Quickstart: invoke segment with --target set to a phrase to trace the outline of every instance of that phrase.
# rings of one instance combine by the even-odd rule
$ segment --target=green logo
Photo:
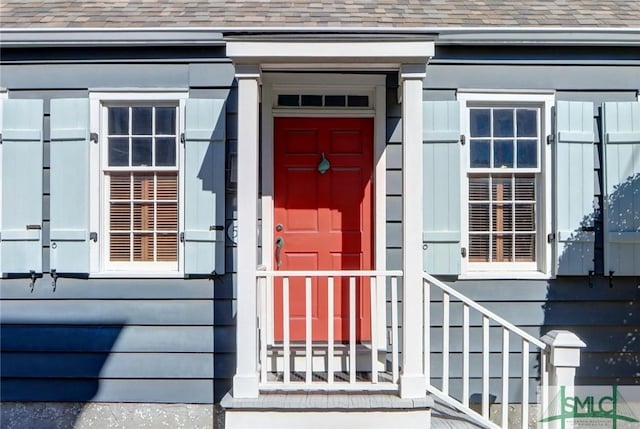
[[[564,429],[566,420],[573,419],[575,427],[579,427],[580,422],[575,419],[585,419],[591,422],[585,426],[593,427],[596,419],[606,420],[610,420],[612,429],[617,429],[618,422],[636,423],[640,422],[633,413],[620,393],[617,386],[611,386],[611,392],[603,395],[573,396],[567,396],[565,386],[561,386],[558,393],[551,401],[547,414],[556,413],[553,415],[549,415],[539,420],[543,423],[555,421],[560,421],[561,425],[561,429]]]

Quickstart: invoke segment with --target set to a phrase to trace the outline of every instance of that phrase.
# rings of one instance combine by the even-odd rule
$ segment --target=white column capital
[[[401,64],[399,71],[399,82],[401,83],[405,80],[413,79],[417,79],[421,80],[426,77],[426,63],[417,63],[415,64]]]
[[[262,72],[260,64],[235,64],[235,78],[239,80],[242,79],[252,79],[256,80],[261,83]]]
[[[580,350],[587,346],[584,342],[572,332],[564,330],[552,330],[545,335],[540,339],[550,347],[549,353],[551,365],[557,368],[564,367],[576,368],[580,366]]]

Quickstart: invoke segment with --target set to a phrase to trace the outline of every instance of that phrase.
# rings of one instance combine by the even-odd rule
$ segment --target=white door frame
[[[261,186],[261,219],[260,234],[262,246],[261,263],[268,270],[273,269],[273,232],[274,205],[273,201],[274,183],[274,160],[273,147],[274,117],[280,116],[295,117],[370,117],[374,119],[373,158],[374,205],[373,250],[375,270],[386,270],[386,100],[386,75],[319,73],[262,73],[262,92],[261,163],[262,167]],[[284,90],[297,94],[309,93],[337,95],[364,94],[369,95],[373,101],[369,109],[290,108],[282,109],[275,106],[276,94]],[[273,344],[273,306],[268,306],[267,311],[267,341]],[[376,299],[378,314],[385,314],[385,288],[379,288]],[[377,334],[379,338],[384,338],[386,326],[384,318],[378,318]],[[271,282],[267,286],[268,296],[274,296]]]

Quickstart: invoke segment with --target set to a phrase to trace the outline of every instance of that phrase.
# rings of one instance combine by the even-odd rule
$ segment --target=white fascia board
[[[230,40],[227,43],[227,56],[231,58],[237,63],[290,63],[301,62],[308,63],[313,62],[326,63],[334,61],[340,62],[347,60],[352,63],[423,63],[435,54],[435,41],[420,41],[348,40],[316,41],[312,40],[296,41],[284,41],[254,40],[250,41]]]

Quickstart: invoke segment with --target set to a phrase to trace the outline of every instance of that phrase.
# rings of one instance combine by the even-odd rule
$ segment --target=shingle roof
[[[70,0],[1,0],[0,5],[0,23],[5,28],[66,27],[106,28],[111,27],[335,27],[473,27],[477,26],[590,27],[640,27],[640,0],[344,0],[340,1],[316,0],[112,0],[91,1]]]

